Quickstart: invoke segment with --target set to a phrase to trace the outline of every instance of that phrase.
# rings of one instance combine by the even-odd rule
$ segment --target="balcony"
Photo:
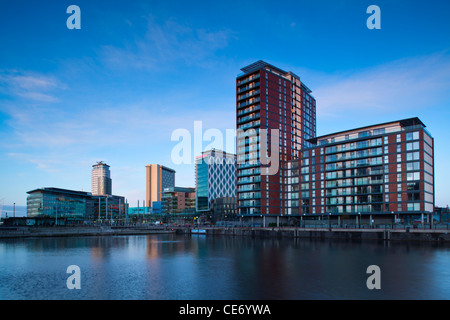
[[[250,169],[242,170],[238,171],[237,176],[239,177],[248,176],[259,175],[260,173],[260,168],[256,168],[254,169]]]
[[[259,127],[260,125],[260,121],[258,120],[259,121],[255,121],[247,123],[243,125],[238,126],[238,129],[245,130],[251,128]]]
[[[256,113],[252,115],[247,116],[239,118],[238,117],[237,124],[239,124],[244,123],[249,121],[259,119],[260,117],[260,113],[258,113],[260,112]]]
[[[238,156],[240,156],[244,155],[248,153],[252,153],[257,152],[260,150],[259,145],[255,145],[255,144],[250,146],[243,148],[245,147],[242,147],[238,148],[237,153]]]
[[[259,87],[260,83],[261,82],[256,82],[254,83],[253,83],[247,86],[239,88],[237,91],[238,95],[239,94],[246,91],[250,90],[254,88]]]
[[[260,92],[260,90],[256,90],[252,91],[244,95],[240,96],[238,96],[238,101],[254,96],[259,94]]]
[[[259,182],[261,181],[261,176],[259,175],[257,176],[252,176],[243,178],[239,178],[237,182],[238,185],[243,184]]]
[[[251,76],[251,77],[243,79],[237,82],[237,86],[241,86],[242,85],[252,81],[256,79],[259,79],[260,77],[259,73],[257,74]]]
[[[239,200],[248,199],[260,199],[261,197],[261,193],[259,192],[251,192],[247,193],[243,193],[239,194],[238,198]]]
[[[249,108],[244,109],[237,112],[237,116],[246,115],[244,114],[252,113],[252,112],[260,110],[260,105],[257,105],[253,106]]]
[[[260,102],[260,98],[259,97],[257,98],[253,98],[245,102],[240,103],[239,102],[237,107],[240,108],[244,107]]]

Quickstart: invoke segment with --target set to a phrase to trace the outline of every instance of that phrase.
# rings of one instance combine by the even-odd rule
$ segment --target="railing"
[[[249,101],[241,103],[238,103],[238,108],[241,108],[252,104],[257,103],[260,101],[260,98],[253,98],[249,100]]]
[[[238,111],[237,114],[239,116],[249,113],[260,110],[260,105],[255,105],[257,106],[253,106],[249,108]]]
[[[237,85],[240,86],[251,81],[256,80],[254,79],[259,79],[261,75],[257,74],[255,75],[254,75],[248,78],[246,78],[242,80],[238,81]]]
[[[254,96],[260,93],[260,90],[255,90],[257,91],[253,91],[246,94],[238,97],[238,101],[248,98],[252,96]]]
[[[248,85],[249,86],[239,88],[237,92],[238,94],[251,89],[258,87],[260,84],[260,82],[255,82],[255,83]]]

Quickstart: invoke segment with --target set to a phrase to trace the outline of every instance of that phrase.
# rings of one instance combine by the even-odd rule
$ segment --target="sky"
[[[56,187],[91,192],[91,166],[101,160],[110,165],[113,194],[125,196],[132,207],[145,200],[145,165],[158,163],[176,170],[176,186],[195,187],[194,164],[195,152],[213,145],[234,152],[226,138],[226,130],[235,130],[235,80],[241,68],[260,60],[297,74],[310,89],[317,102],[317,135],[412,117],[420,117],[435,140],[435,189],[437,207],[450,204],[450,178],[448,136],[450,113],[450,1],[424,1],[383,0],[285,1],[141,1],[85,0],[33,1],[0,1],[0,204],[9,210],[15,202],[18,210],[26,205],[27,191],[43,187]],[[192,147],[188,163],[177,164],[171,154],[179,143],[172,135],[180,129],[191,134]],[[366,22],[372,15],[366,10],[371,4],[380,7],[381,29],[368,29]],[[71,4],[80,7],[80,29],[68,29],[66,22],[72,15],[66,10]],[[223,140],[207,140],[210,130],[223,132]],[[194,131],[194,123],[201,123],[201,131]]]

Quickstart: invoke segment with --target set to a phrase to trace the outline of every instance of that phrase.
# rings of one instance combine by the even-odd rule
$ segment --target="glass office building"
[[[40,188],[28,192],[27,203],[27,217],[34,217],[64,218],[68,220],[102,221],[107,220],[124,220],[126,217],[127,205],[124,197],[112,195],[108,196],[97,196],[87,192],[70,190],[57,188]]]
[[[216,149],[203,152],[196,159],[195,175],[196,177],[196,210],[199,212],[208,212],[213,214],[216,212],[226,213],[230,215],[235,212],[236,204],[236,155],[224,152]]]
[[[79,219],[84,219],[87,213],[93,210],[93,204],[91,194],[86,192],[54,188],[41,188],[26,192],[30,195],[27,198],[27,216],[30,217],[44,216],[53,218],[57,217],[61,217]]]

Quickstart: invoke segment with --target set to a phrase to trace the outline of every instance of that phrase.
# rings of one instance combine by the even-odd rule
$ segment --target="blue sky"
[[[18,1],[0,2],[0,197],[6,205],[26,206],[26,191],[41,187],[55,187],[91,191],[91,166],[98,161],[104,161],[111,166],[114,194],[124,195],[132,206],[145,199],[145,165],[154,162],[176,169],[176,185],[194,186],[194,164],[175,165],[170,154],[177,143],[170,138],[175,129],[183,128],[193,133],[194,121],[201,121],[204,129],[235,129],[235,78],[241,68],[258,60],[264,60],[283,69],[293,71],[311,88],[317,101],[317,130],[319,135],[366,125],[417,116],[423,121],[435,139],[436,205],[449,205],[450,170],[447,165],[450,154],[447,141],[450,116],[450,23],[448,19],[449,1],[343,1],[81,1]],[[374,4],[381,8],[381,30],[370,30],[366,27],[367,7]],[[81,8],[81,30],[68,30],[66,8],[73,3]],[[202,148],[210,143],[204,140]]]

